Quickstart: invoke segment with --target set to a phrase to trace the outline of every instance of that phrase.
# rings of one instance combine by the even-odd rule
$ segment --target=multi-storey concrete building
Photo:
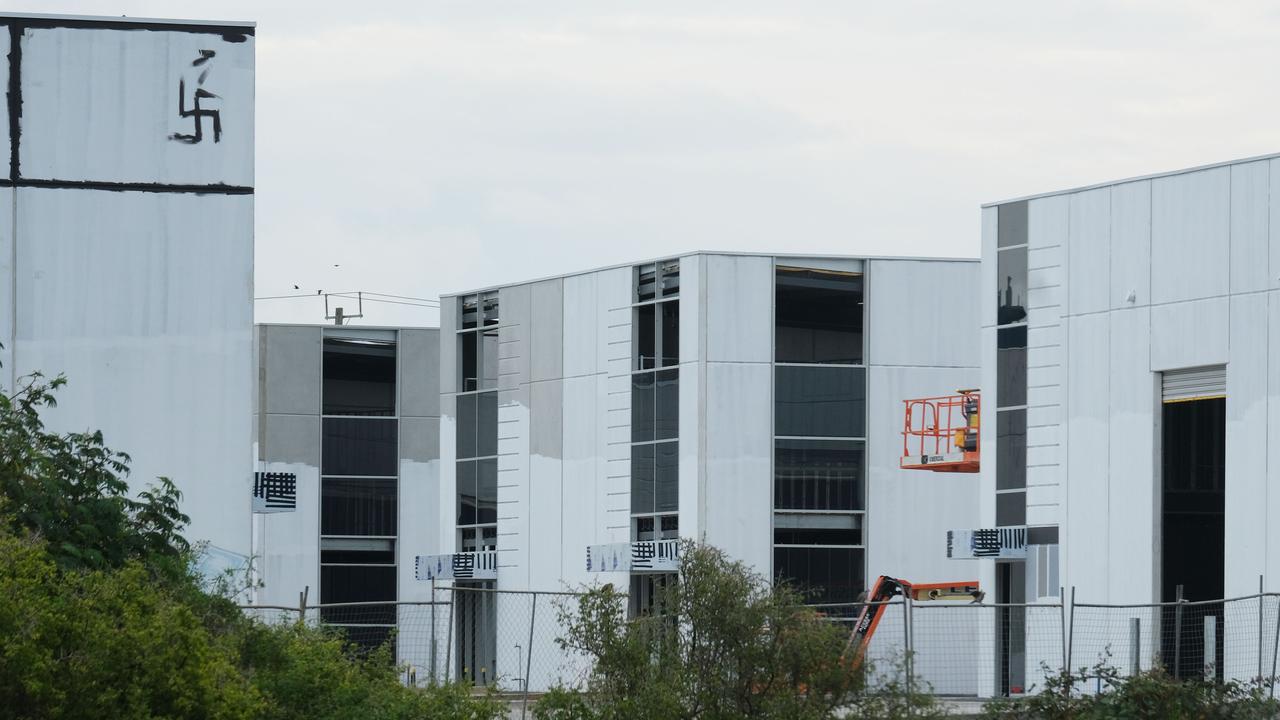
[[[1257,592],[1260,576],[1271,591],[1280,575],[1280,546],[1267,530],[1280,502],[1268,490],[1280,477],[1280,157],[1270,156],[1109,183],[992,204],[983,209],[982,343],[985,428],[982,475],[982,518],[986,526],[1029,526],[1029,558],[984,565],[981,581],[1009,601],[1057,597],[1059,585],[1078,587],[1081,601],[1146,604],[1182,598],[1208,600]],[[1186,647],[1175,651],[1172,632],[1147,629],[1141,662],[1160,656],[1171,667],[1177,654],[1184,672],[1200,673],[1205,665],[1238,676],[1255,676],[1259,630],[1254,613],[1224,619],[1218,605],[1217,658],[1205,658],[1203,627],[1185,627]],[[1041,659],[1022,655],[1020,631],[998,630],[1005,670],[994,691],[1016,687]],[[1223,664],[1224,636],[1233,643],[1252,642],[1253,651],[1228,649],[1227,657],[1250,657],[1248,668]]]
[[[261,587],[256,590],[259,604],[297,606],[299,593],[307,592],[309,604],[364,603],[347,608],[324,608],[321,620],[347,627],[351,638],[365,644],[380,644],[398,624],[397,608],[384,602],[430,600],[429,586],[414,581],[414,555],[438,552],[439,452],[438,330],[414,328],[336,327],[293,325],[261,325],[257,337],[257,472],[288,475],[295,484],[293,511],[254,515],[254,550]],[[405,643],[398,658],[424,667],[426,662],[409,654],[423,649]]]
[[[658,558],[632,557],[626,544],[689,537],[720,547],[766,576],[787,579],[810,591],[813,602],[853,603],[869,578],[882,573],[931,580],[976,575],[976,560],[947,560],[944,529],[973,527],[978,519],[977,476],[901,470],[904,399],[947,394],[978,384],[977,262],[945,260],[696,253],[442,297],[440,546],[446,550],[496,556],[496,580],[484,581],[499,589],[560,589],[600,581],[630,588],[633,607],[642,607],[665,575],[650,568]],[[485,667],[498,676],[519,664],[487,635],[464,636],[497,616],[492,606],[461,609],[489,616],[460,624],[461,666]]]

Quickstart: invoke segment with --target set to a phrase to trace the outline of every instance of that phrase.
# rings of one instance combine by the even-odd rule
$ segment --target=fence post
[[[534,631],[536,618],[536,609],[538,597],[538,592],[534,591],[533,595],[530,618],[529,637],[527,660],[524,675],[524,688],[521,712],[521,720],[524,720],[526,712],[529,692]]]
[[[1175,619],[1174,638],[1175,642],[1174,665],[1174,679],[1180,679],[1181,641],[1182,628],[1183,602],[1183,594],[1184,588],[1182,584],[1176,585],[1175,612]]]
[[[1070,675],[1071,671],[1072,651],[1072,647],[1074,640],[1074,615],[1076,599],[1076,587],[1073,585],[1070,600],[1069,626],[1067,636],[1066,659],[1067,663],[1066,672]]]
[[[299,625],[305,625],[306,608],[309,591],[309,586],[304,586],[304,591],[299,593]]]
[[[437,683],[437,673],[436,660],[437,656],[436,603],[436,579],[433,574],[431,581],[431,609],[430,613],[431,629],[430,644],[431,642],[430,657],[431,686],[435,687]]]
[[[912,661],[912,635],[911,631],[912,619],[911,607],[912,605],[912,599],[908,592],[904,596],[904,665],[906,689],[908,696],[912,693],[912,678],[913,674]]]
[[[1060,632],[1062,643],[1062,671],[1069,671],[1068,650],[1066,614],[1066,604],[1065,589],[1060,585],[1059,594],[1060,624]]]
[[[446,663],[445,674],[451,681],[453,677],[452,653],[454,628],[456,624],[456,616],[457,590],[456,585],[451,585],[449,589],[450,597],[449,627],[447,635],[446,658]]]
[[[1202,673],[1207,681],[1215,678],[1217,670],[1216,663],[1216,616],[1206,615],[1203,618],[1203,664]]]
[[[1277,656],[1280,655],[1280,605],[1277,606],[1277,616],[1271,671],[1269,682],[1269,696],[1274,699],[1275,689],[1275,683],[1277,668]]]
[[[1130,620],[1130,677],[1140,675],[1141,669],[1140,659],[1141,657],[1141,619],[1133,616]]]
[[[1264,579],[1262,574],[1259,575],[1258,598],[1258,645],[1257,658],[1258,662],[1257,673],[1257,677],[1262,678],[1263,658],[1263,642],[1264,644],[1263,629],[1264,620],[1263,611],[1263,605]],[[1225,622],[1225,605],[1224,607],[1224,624]]]

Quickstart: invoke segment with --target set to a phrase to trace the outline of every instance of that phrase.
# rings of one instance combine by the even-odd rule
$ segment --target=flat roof
[[[566,278],[614,269],[623,268],[677,258],[699,255],[715,255],[745,257],[763,257],[792,259],[907,261],[979,263],[981,258],[959,257],[856,255],[800,253],[775,253],[693,250],[609,265],[523,280],[440,294],[439,298],[454,297],[492,291],[497,289],[535,283],[548,280]]]
[[[91,26],[116,27],[122,29],[170,29],[162,26],[177,26],[172,29],[197,29],[206,28],[211,31],[220,28],[238,28],[251,30],[257,26],[255,21],[217,21],[190,19],[138,17],[128,16],[105,16],[60,14],[9,12],[0,12],[0,22],[7,20],[28,20],[46,26],[58,27],[63,26],[72,27]]]
[[[982,208],[994,207],[1000,205],[1080,192],[1105,187],[1190,173],[1234,165],[1280,158],[1280,152],[1201,165],[1175,170],[1167,171],[1103,182],[1055,191],[1050,191],[981,204]]]

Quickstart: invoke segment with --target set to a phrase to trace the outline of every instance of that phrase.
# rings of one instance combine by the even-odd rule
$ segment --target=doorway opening
[[[1224,597],[1225,549],[1225,397],[1200,397],[1189,399],[1170,399],[1166,390],[1161,419],[1161,601],[1216,601]],[[1167,617],[1162,619],[1161,648],[1163,664],[1177,677],[1223,677],[1223,606],[1218,603],[1188,605],[1178,609],[1166,608]],[[1212,640],[1212,656],[1206,650]]]

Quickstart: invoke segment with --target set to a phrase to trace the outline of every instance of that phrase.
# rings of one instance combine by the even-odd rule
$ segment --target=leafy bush
[[[91,720],[98,718],[157,718],[305,720],[456,718],[463,720],[498,720],[507,709],[491,695],[472,697],[470,686],[456,685],[423,689],[403,687],[388,648],[363,656],[332,631],[291,625],[268,627],[245,618],[227,598],[205,592],[205,582],[192,571],[192,549],[180,533],[188,520],[179,509],[180,492],[166,479],[132,499],[127,493],[128,456],[107,448],[100,432],[59,434],[46,431],[38,412],[54,405],[54,393],[64,380],[44,381],[39,375],[24,378],[16,394],[0,393],[0,629],[0,707],[4,717]]]
[[[906,693],[901,684],[865,692],[865,672],[851,670],[841,659],[848,630],[804,606],[795,591],[772,583],[712,547],[685,543],[678,579],[659,592],[654,613],[627,620],[624,596],[609,586],[592,589],[561,611],[561,621],[569,630],[559,642],[564,649],[587,656],[592,665],[581,688],[557,688],[540,699],[533,714],[541,720],[600,720],[690,718],[770,718],[895,717],[914,712],[919,716],[933,712],[932,698]]]
[[[986,706],[982,717],[988,720],[1228,720],[1270,720],[1280,715],[1280,703],[1270,697],[1268,685],[1260,679],[1243,682],[1219,682],[1202,679],[1174,679],[1160,667],[1134,676],[1123,676],[1113,667],[1101,664],[1091,669],[1051,676],[1042,692],[1025,698],[995,701]],[[1100,681],[1102,692],[1080,692],[1079,687],[1096,687]]]

